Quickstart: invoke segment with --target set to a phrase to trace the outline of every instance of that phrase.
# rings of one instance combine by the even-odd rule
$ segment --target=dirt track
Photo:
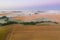
[[[37,25],[33,26],[29,26],[17,25],[12,25],[12,30],[9,36],[8,38],[7,36],[7,40],[60,40],[60,26],[35,26]]]

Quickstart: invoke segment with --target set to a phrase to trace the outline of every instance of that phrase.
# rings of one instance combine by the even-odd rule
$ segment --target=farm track
[[[60,26],[35,26],[37,25],[33,26],[29,26],[19,25],[12,25],[12,29],[10,33],[7,38],[7,40],[60,40]]]

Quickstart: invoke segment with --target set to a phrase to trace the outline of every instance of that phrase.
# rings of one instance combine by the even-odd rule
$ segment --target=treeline
[[[58,22],[53,22],[47,21],[49,22],[39,21],[41,22],[23,22],[19,24],[28,25],[34,25],[43,23],[47,23],[50,22],[51,23],[58,24]]]
[[[5,16],[0,17],[0,21],[1,21],[0,23],[0,26],[11,25],[11,24],[17,24],[17,22],[16,21],[11,21],[11,20],[9,20],[9,17]],[[2,22],[2,20],[4,20],[4,22],[6,22],[6,23],[1,23]],[[3,19],[1,20],[1,19]]]
[[[6,23],[1,24],[0,22],[0,26],[10,25],[13,24],[17,24],[17,22],[13,21],[9,21]]]
[[[35,22],[31,21],[33,22],[21,22],[13,21],[9,21],[9,17],[3,16],[4,17],[0,17],[0,20],[2,18],[6,18],[5,22],[6,21],[7,22],[2,24],[1,22],[0,25],[1,26],[9,25],[14,24],[18,24],[29,25],[35,25],[39,23],[49,23],[47,22],[51,23],[58,24],[58,22],[53,22],[49,21],[45,22],[46,21]]]

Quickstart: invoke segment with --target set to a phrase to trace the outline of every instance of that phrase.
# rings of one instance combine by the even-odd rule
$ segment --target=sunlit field
[[[18,24],[17,26],[16,24],[11,26],[14,27],[11,29],[13,29],[10,36],[9,35],[9,39],[7,36],[7,40],[60,40],[60,26],[58,25],[22,25]]]
[[[8,26],[0,26],[0,40],[5,40],[7,36],[10,31],[10,27]]]

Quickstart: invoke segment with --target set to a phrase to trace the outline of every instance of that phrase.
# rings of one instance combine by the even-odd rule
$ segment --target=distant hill
[[[37,14],[59,14],[60,12],[60,10],[48,10],[42,11],[36,10],[38,11],[0,11],[0,16],[6,16],[10,17],[21,16],[29,16]]]
[[[46,11],[32,11],[34,12],[30,11],[12,11],[0,12],[0,17],[3,16],[11,17],[12,19],[16,20],[29,21],[34,20],[32,19],[44,18],[49,18],[53,19],[58,22],[60,22],[60,11],[58,10],[48,10]],[[35,14],[36,13],[38,14]]]
[[[44,18],[50,18],[58,22],[60,22],[60,14],[35,14],[37,15],[25,16],[20,16],[12,17],[13,19],[18,20],[29,21],[34,20],[32,19]]]

